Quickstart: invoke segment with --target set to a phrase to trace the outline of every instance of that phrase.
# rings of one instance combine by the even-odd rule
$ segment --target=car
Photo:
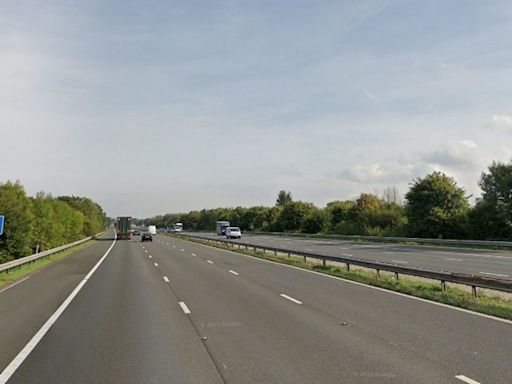
[[[152,238],[152,234],[148,232],[143,232],[141,238],[141,242],[147,241],[151,241],[153,240]]]
[[[140,235],[140,231],[138,229],[134,229],[133,231],[133,235]]]
[[[227,227],[225,231],[226,237],[227,239],[236,238],[241,238],[241,231],[239,227]]]

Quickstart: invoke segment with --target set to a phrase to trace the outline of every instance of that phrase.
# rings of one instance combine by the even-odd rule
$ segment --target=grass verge
[[[512,301],[496,295],[490,295],[478,289],[478,296],[475,300],[470,293],[455,286],[447,285],[443,292],[440,282],[421,281],[416,278],[412,279],[403,276],[396,280],[393,274],[382,272],[379,277],[376,272],[364,269],[351,269],[350,271],[335,265],[322,265],[317,262],[305,261],[303,257],[283,254],[276,254],[268,252],[240,249],[222,244],[209,243],[203,241],[179,237],[185,240],[265,259],[306,269],[390,290],[429,300],[502,318],[512,320]]]
[[[29,274],[65,257],[79,250],[86,248],[96,242],[94,240],[91,240],[48,256],[37,260],[31,263],[28,263],[12,269],[7,272],[0,272],[0,289],[4,286],[8,285],[24,277]]]

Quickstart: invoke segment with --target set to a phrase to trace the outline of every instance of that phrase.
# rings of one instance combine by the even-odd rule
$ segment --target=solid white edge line
[[[481,274],[493,276],[500,277],[509,277],[509,275],[502,274],[496,273],[482,272],[478,272]]]
[[[297,304],[303,304],[302,302],[292,297],[285,294],[280,294],[280,296]]]
[[[20,284],[30,278],[31,276],[29,275],[15,282],[0,290],[0,294],[1,293],[8,290],[9,289],[19,284]]]
[[[361,283],[351,280],[314,271],[305,269],[291,265],[276,262],[228,250],[209,246],[204,244],[198,243],[188,240],[184,240],[209,249],[215,249],[221,252],[232,254],[234,253],[243,257],[259,262],[264,262],[284,267],[298,270],[307,273],[315,274],[322,277],[342,281],[351,284],[360,286],[368,289],[377,290],[382,292],[399,296],[409,299],[419,301],[444,308],[469,314],[480,317],[505,323],[512,324],[512,320],[505,319],[477,312],[462,308],[456,307],[446,304],[425,299],[390,290]]]
[[[185,314],[191,314],[190,310],[188,308],[184,302],[179,302],[179,304]]]
[[[481,383],[477,381],[463,375],[458,375],[454,377],[466,383],[471,384],[481,384]]]
[[[0,375],[0,384],[6,384],[9,379],[38,344],[48,331],[59,318],[89,279],[108,255],[116,243],[117,235],[115,234],[114,240],[103,256],[80,282],[70,294],[58,308],[50,317],[11,362],[2,372]]]
[[[229,270],[230,273],[237,276],[239,275],[239,273],[235,271],[231,270]]]
[[[163,280],[167,283],[170,281],[168,277],[167,276],[163,276]]]

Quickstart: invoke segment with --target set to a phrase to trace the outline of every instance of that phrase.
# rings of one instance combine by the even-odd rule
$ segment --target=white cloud
[[[389,165],[376,163],[366,165],[358,164],[346,169],[342,172],[342,176],[346,179],[350,181],[363,183],[374,182],[387,182],[391,183],[397,181],[401,181],[410,177],[411,169],[412,169],[410,165]]]
[[[508,131],[512,132],[512,116],[506,115],[498,115],[496,114],[492,116],[491,122],[484,127],[497,130]]]
[[[440,146],[440,148],[434,150],[422,156],[422,160],[427,163],[456,168],[473,168],[481,165],[482,155],[477,144],[470,140],[461,140],[459,141],[454,141],[446,143]]]

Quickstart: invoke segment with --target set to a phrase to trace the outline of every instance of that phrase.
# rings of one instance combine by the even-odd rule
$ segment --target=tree
[[[469,211],[469,219],[470,235],[472,239],[493,240],[507,240],[512,238],[512,228],[506,224],[506,218],[498,206],[481,199],[476,202],[476,206]]]
[[[482,190],[482,203],[495,213],[493,220],[498,227],[504,227],[498,232],[501,232],[500,236],[510,237],[512,233],[512,160],[510,164],[505,164],[495,160],[489,167],[487,174],[483,171],[478,184]]]
[[[32,249],[36,252],[43,251],[52,248],[54,244],[58,244],[57,235],[57,221],[58,219],[55,214],[53,207],[54,202],[51,196],[40,191],[32,200],[32,204],[34,216],[34,221],[32,237]]]
[[[466,236],[466,222],[469,205],[465,196],[465,192],[462,188],[458,187],[454,179],[441,172],[434,172],[424,177],[414,180],[412,187],[406,195],[406,213],[408,220],[409,234],[416,237],[449,238],[461,238]]]
[[[81,212],[84,218],[83,233],[86,236],[91,236],[103,230],[107,224],[107,218],[100,205],[99,205],[90,199],[85,197],[71,196],[61,196],[57,199],[67,203],[71,207]]]
[[[278,194],[277,200],[276,201],[276,205],[279,206],[283,206],[291,202],[292,202],[292,197],[291,192],[283,190],[281,190]]]
[[[341,224],[345,224],[349,221],[353,219],[355,214],[355,202],[350,200],[343,201],[335,201],[327,203],[326,212],[327,220],[329,224],[329,230],[335,231],[337,227]]]
[[[399,190],[394,186],[390,187],[388,187],[383,190],[382,197],[382,201],[386,203],[392,203],[400,205],[401,204]]]
[[[15,184],[9,181],[0,185],[0,213],[5,215],[4,232],[0,239],[0,263],[6,262],[15,258],[19,258],[29,255],[31,251],[32,233],[34,216],[32,210],[32,203],[29,197],[27,196],[23,187],[18,180]]]
[[[283,231],[297,231],[301,229],[303,222],[304,218],[309,214],[311,210],[317,209],[313,204],[300,201],[292,201],[283,206],[280,214],[278,219],[279,225]]]
[[[361,193],[359,198],[356,200],[356,204],[359,211],[373,211],[377,210],[381,207],[382,201],[375,195],[365,193]]]
[[[307,213],[303,219],[301,227],[301,231],[306,233],[310,233],[312,234],[320,232],[324,229],[326,220],[325,221],[326,217],[324,211],[315,207]]]

